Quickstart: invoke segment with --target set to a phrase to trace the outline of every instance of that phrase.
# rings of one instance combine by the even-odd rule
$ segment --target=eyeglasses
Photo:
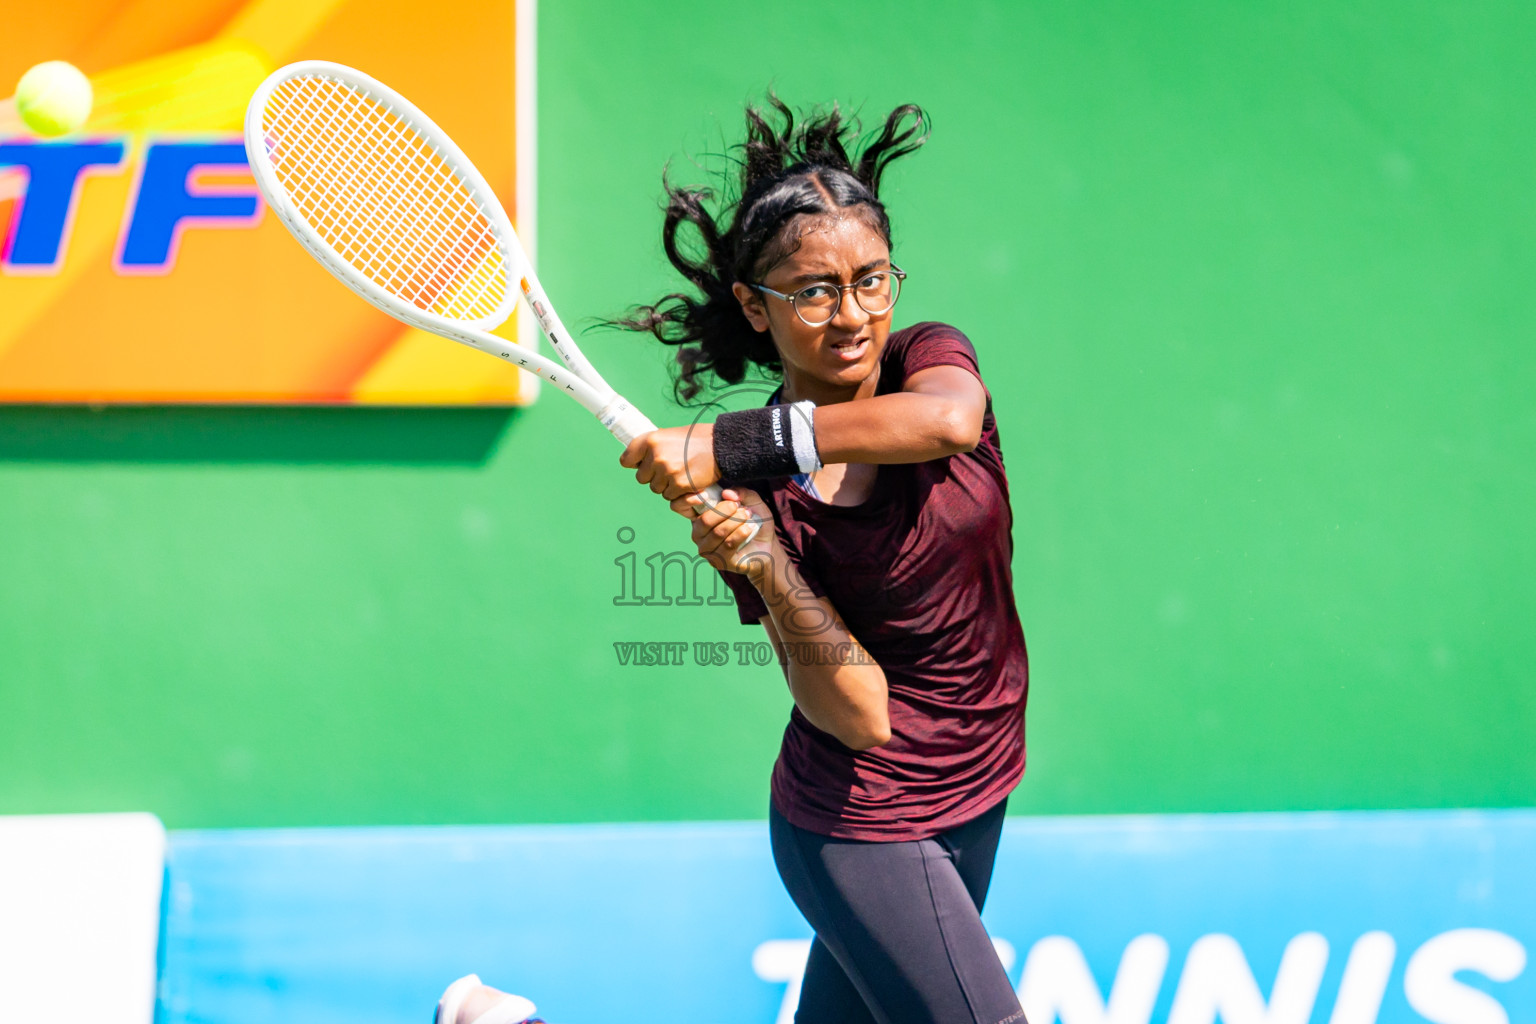
[[[759,283],[753,286],[760,291],[791,303],[796,313],[803,322],[811,326],[820,326],[830,322],[838,315],[844,293],[851,290],[857,305],[867,314],[873,317],[888,313],[895,305],[906,273],[893,265],[890,269],[868,273],[852,284],[837,284],[830,282],[815,282],[788,294],[782,293]]]

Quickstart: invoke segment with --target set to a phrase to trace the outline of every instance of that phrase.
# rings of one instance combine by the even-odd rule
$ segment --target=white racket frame
[[[623,444],[655,428],[654,424],[612,389],[581,352],[553,308],[498,198],[475,166],[440,127],[406,99],[363,72],[334,62],[311,60],[290,64],[272,73],[256,90],[247,108],[244,129],[245,145],[254,180],[265,201],[290,232],[325,268],[365,300],[396,319],[518,365],[567,393],[595,415]],[[476,206],[490,222],[507,268],[508,292],[493,313],[475,320],[461,320],[428,311],[389,293],[359,271],[306,221],[278,178],[267,149],[262,119],[271,92],[290,80],[315,77],[331,79],[376,100],[406,121],[466,185]],[[540,354],[531,346],[520,345],[490,333],[515,312],[520,280],[528,282],[525,297],[536,321],[565,366]]]
[[[531,371],[579,402],[624,445],[657,428],[646,416],[613,390],[585,357],[554,310],[500,201],[470,160],[435,122],[398,93],[357,69],[328,61],[310,60],[289,64],[273,72],[257,89],[248,104],[244,126],[245,147],[257,187],[268,204],[288,230],[326,269],[369,303],[402,322],[468,346]],[[428,311],[395,296],[358,271],[307,222],[279,180],[269,155],[262,122],[266,104],[273,91],[289,80],[313,77],[331,79],[379,102],[406,121],[466,185],[475,204],[491,224],[509,274],[507,293],[493,312],[476,320],[460,320]],[[489,333],[514,313],[520,293],[564,366],[538,353],[532,346],[521,345]],[[701,492],[709,505],[722,500],[718,484]]]

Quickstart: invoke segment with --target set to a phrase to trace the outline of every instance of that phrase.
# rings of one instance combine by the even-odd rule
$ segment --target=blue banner
[[[423,1024],[444,984],[467,972],[530,998],[557,1024],[788,1022],[810,933],[774,874],[764,823],[615,826],[392,828],[172,833],[162,985],[163,1019],[176,1024]],[[1536,811],[1484,811],[1010,819],[984,918],[1033,1024],[1502,1024],[1536,1020],[1536,986],[1527,970],[1527,952],[1536,937]]]

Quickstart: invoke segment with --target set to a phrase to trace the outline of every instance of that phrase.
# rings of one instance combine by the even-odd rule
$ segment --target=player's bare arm
[[[865,653],[828,600],[812,593],[770,528],[749,536],[749,521],[769,514],[758,495],[749,489],[725,489],[721,501],[710,507],[693,494],[673,503],[694,515],[693,538],[701,556],[716,568],[742,573],[759,589],[770,612],[760,620],[782,660],[790,692],[805,718],[855,751],[883,745],[891,738],[887,686],[883,670]]]
[[[857,402],[845,402],[817,407],[815,414],[815,436],[822,463],[829,465],[844,463],[891,464],[922,462],[973,450],[979,440],[986,407],[986,391],[974,375],[960,366],[933,366],[917,372],[907,379],[902,391]],[[719,482],[720,474],[713,452],[713,424],[703,423],[692,426],[663,428],[634,439],[620,456],[621,465],[636,470],[636,480],[670,500]]]

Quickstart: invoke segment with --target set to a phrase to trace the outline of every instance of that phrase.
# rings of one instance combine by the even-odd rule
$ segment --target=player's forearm
[[[885,677],[876,665],[815,666],[798,664],[791,658],[788,668],[789,690],[802,714],[819,729],[828,733],[853,750],[865,750],[884,745],[891,737]]]
[[[887,464],[922,462],[973,450],[980,439],[982,415],[959,399],[907,391],[861,400],[821,406],[814,413],[816,447],[823,464],[848,463]]]
[[[788,687],[802,714],[819,729],[830,734],[852,749],[861,750],[882,745],[890,739],[887,683],[883,671],[846,628],[828,600],[812,594],[788,559],[781,557],[750,576],[763,596],[780,643]]]

